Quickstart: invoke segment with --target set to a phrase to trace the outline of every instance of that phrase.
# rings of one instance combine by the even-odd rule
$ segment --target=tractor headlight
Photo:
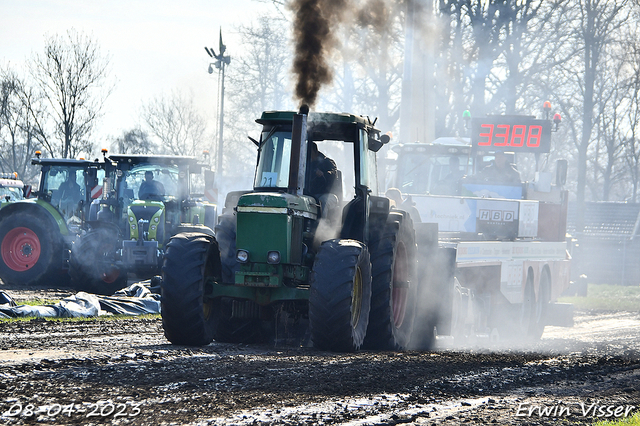
[[[244,263],[248,262],[249,258],[249,254],[248,251],[239,249],[241,250],[237,250],[236,257],[236,258],[240,263]]]
[[[267,255],[267,262],[270,264],[276,264],[280,263],[280,253],[277,251],[269,251]]]

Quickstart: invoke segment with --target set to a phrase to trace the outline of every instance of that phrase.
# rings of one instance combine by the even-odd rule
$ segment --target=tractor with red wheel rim
[[[25,286],[66,284],[68,280],[68,267],[69,251],[72,241],[82,230],[92,199],[100,195],[101,187],[99,182],[104,173],[103,164],[97,161],[66,159],[50,159],[40,158],[39,151],[31,163],[41,167],[40,183],[34,197],[5,204],[0,211],[0,277],[4,283]]]

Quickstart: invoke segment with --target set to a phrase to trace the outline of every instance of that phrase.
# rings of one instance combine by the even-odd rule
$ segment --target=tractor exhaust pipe
[[[303,195],[305,180],[307,153],[307,143],[306,139],[307,129],[307,118],[309,111],[309,107],[303,104],[300,108],[299,113],[294,115],[293,119],[292,136],[291,157],[289,175],[288,193],[299,196]]]

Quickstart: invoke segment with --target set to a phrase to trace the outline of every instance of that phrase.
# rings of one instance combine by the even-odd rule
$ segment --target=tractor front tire
[[[399,212],[391,212],[380,239],[371,243],[372,285],[371,311],[367,333],[364,344],[366,349],[387,350],[405,349],[409,344],[413,327],[417,294],[417,280],[415,279],[416,255],[415,233],[410,216]]]
[[[0,222],[0,276],[5,284],[25,286],[40,285],[57,285],[61,275],[59,272],[62,270],[62,259],[61,255],[63,246],[61,237],[40,217],[25,212],[17,212],[6,218]]]
[[[161,313],[165,337],[172,343],[180,345],[200,346],[210,344],[214,338],[216,323],[216,315],[214,303],[210,301],[205,301],[205,294],[206,282],[210,279],[219,280],[221,272],[220,255],[216,239],[210,235],[188,232],[175,235],[169,241],[163,262],[162,273],[163,278],[161,290]]]
[[[69,273],[72,285],[75,289],[103,295],[112,295],[117,291],[127,286],[127,273],[114,265],[116,252],[118,248],[118,237],[112,228],[97,228],[88,232],[72,245],[69,263]]]
[[[369,253],[366,246],[356,240],[330,240],[322,243],[316,256],[310,279],[309,319],[311,338],[316,349],[343,352],[357,351],[363,343],[369,319],[371,292],[371,266]]]

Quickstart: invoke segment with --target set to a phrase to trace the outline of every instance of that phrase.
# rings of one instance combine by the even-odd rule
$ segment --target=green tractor
[[[104,182],[103,197],[93,202],[90,218],[87,222],[88,231],[74,243],[71,252],[69,272],[73,283],[89,291],[102,294],[110,294],[126,286],[129,272],[143,279],[159,274],[166,243],[173,234],[190,230],[212,235],[216,219],[216,205],[206,199],[205,195],[213,186],[214,174],[194,157],[138,155],[124,155],[117,154],[106,157],[107,177]]]
[[[41,166],[40,182],[34,198],[30,198],[8,203],[0,209],[0,277],[5,283],[25,286],[66,284],[68,280],[68,268],[69,252],[72,242],[82,230],[83,224],[88,214],[92,199],[99,196],[101,191],[100,178],[104,174],[103,163],[95,161],[66,159],[44,159],[36,152],[37,158],[33,159],[32,164]]]
[[[307,326],[313,346],[322,350],[353,351],[363,347],[373,349],[401,349],[408,345],[413,327],[416,287],[414,280],[416,257],[415,233],[409,214],[391,207],[389,199],[377,196],[376,152],[390,139],[373,126],[369,119],[348,114],[311,113],[304,109],[299,112],[264,112],[257,122],[263,126],[259,141],[252,140],[258,148],[258,158],[253,191],[229,193],[214,236],[198,232],[181,233],[172,237],[167,246],[162,272],[162,316],[165,337],[174,344],[203,345],[212,342],[253,342],[272,337],[283,321],[293,328],[297,325]],[[316,148],[335,161],[337,178],[325,194],[314,193],[312,187],[321,173],[311,157]]]

